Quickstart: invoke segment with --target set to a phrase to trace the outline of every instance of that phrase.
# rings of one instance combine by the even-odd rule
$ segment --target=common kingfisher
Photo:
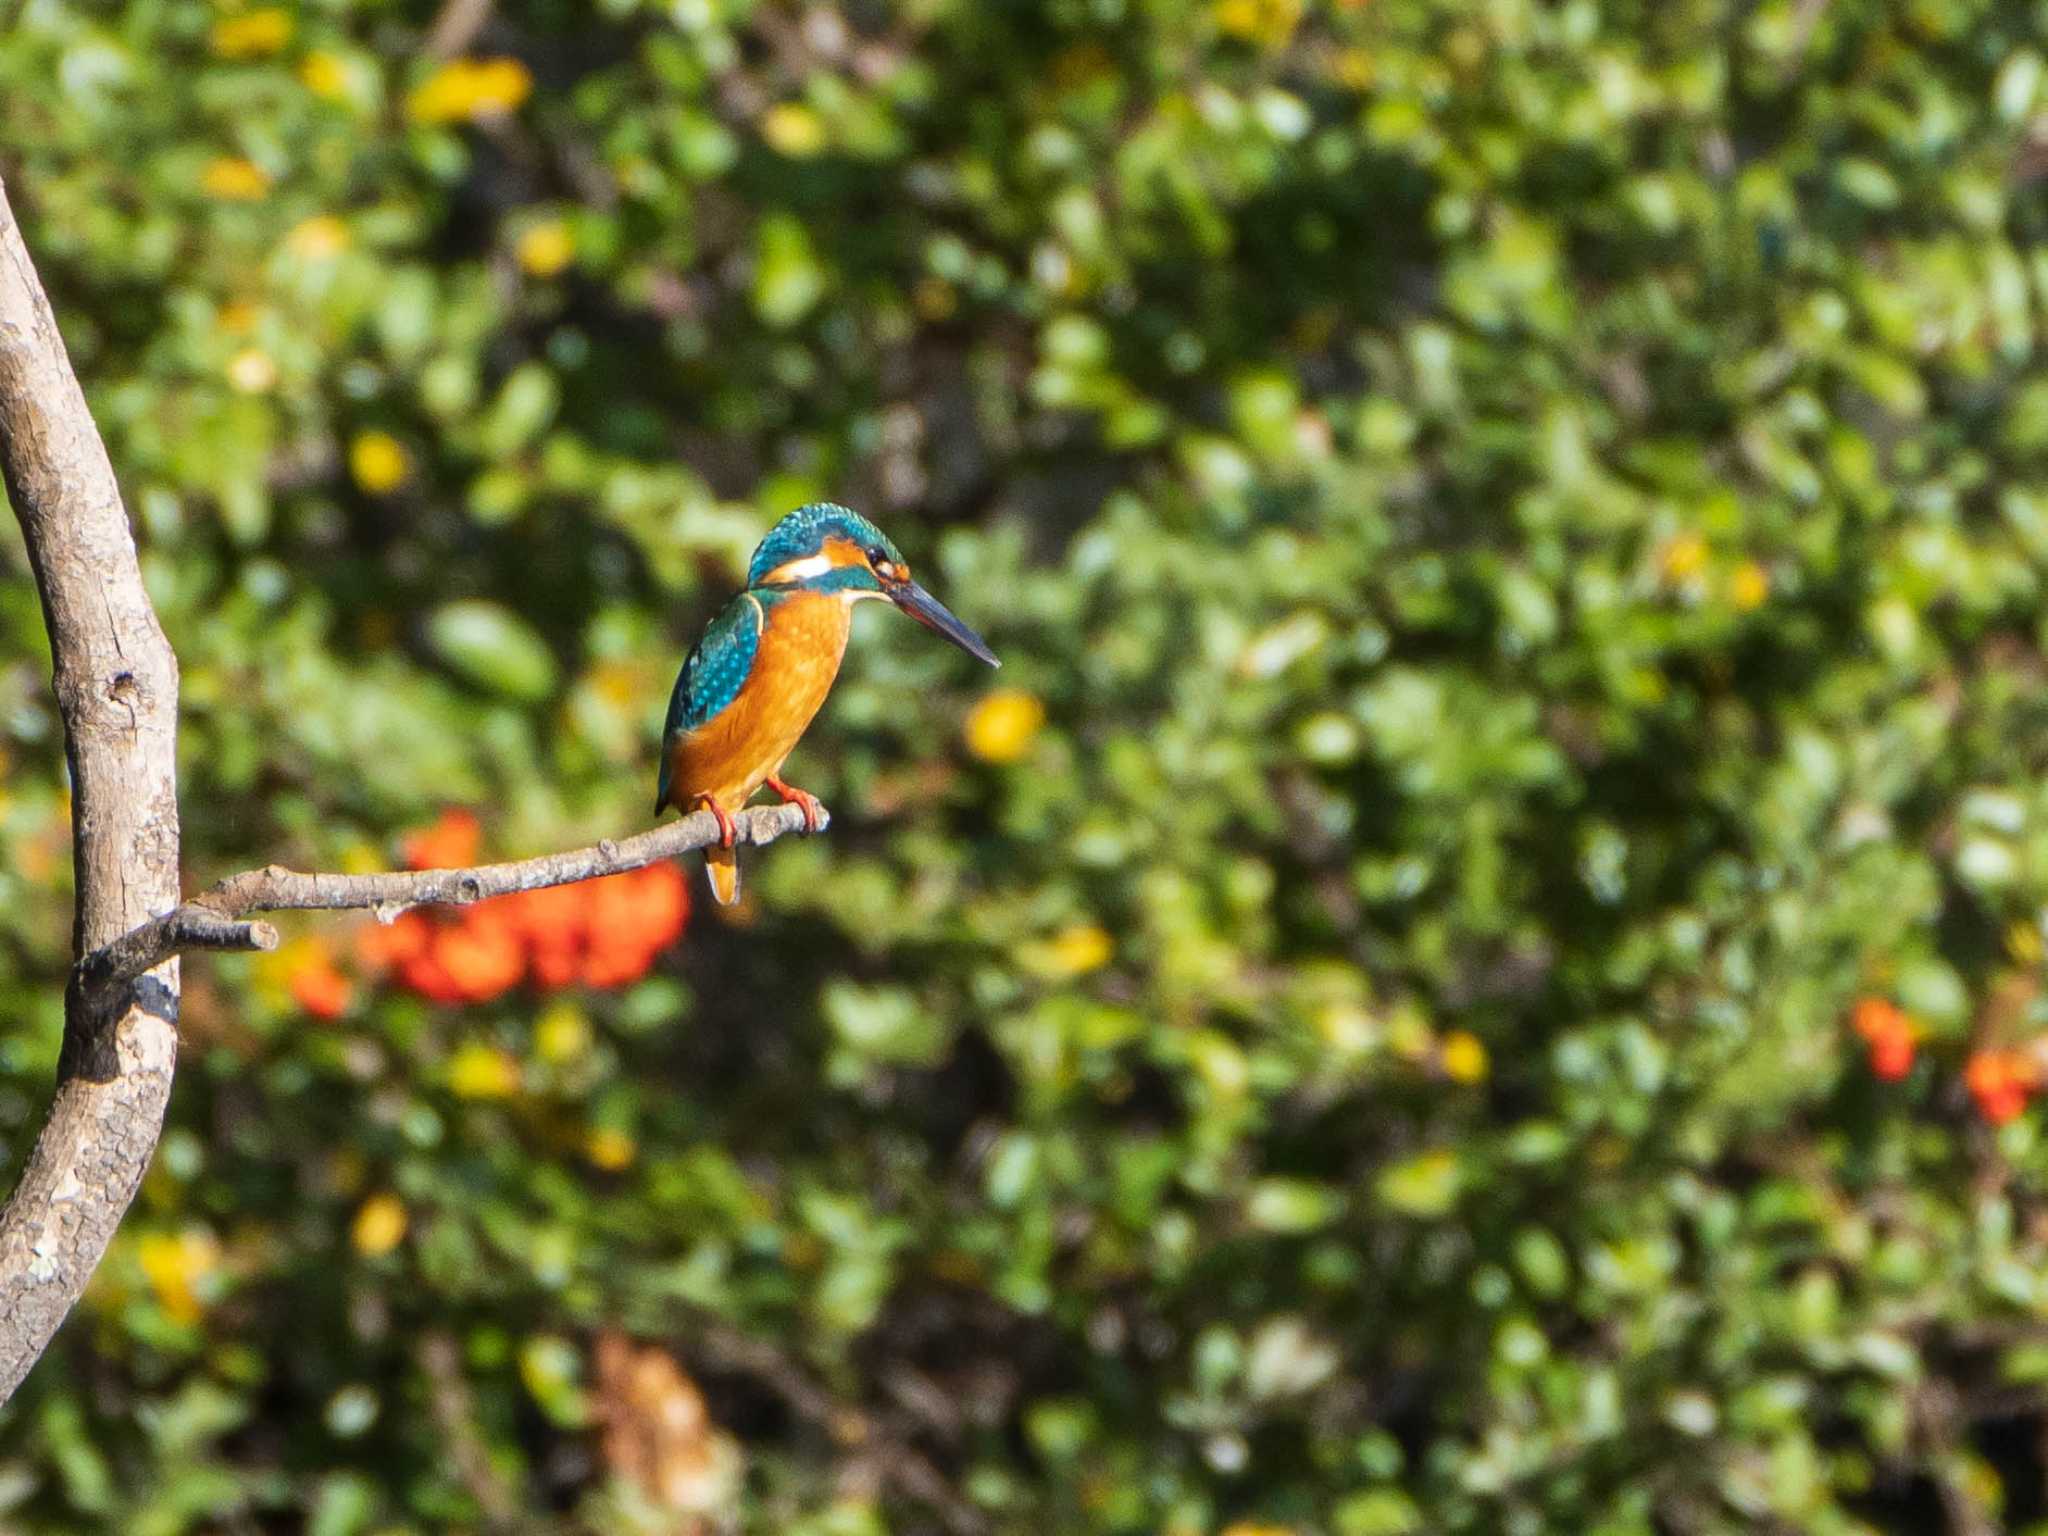
[[[914,580],[900,551],[871,521],[842,505],[815,502],[788,514],[771,529],[752,555],[745,588],[712,621],[678,673],[666,719],[655,810],[708,808],[719,822],[721,841],[705,849],[707,878],[716,901],[729,905],[739,898],[733,814],[763,785],[803,809],[807,830],[817,831],[825,819],[819,799],[780,778],[783,763],[821,707],[841,665],[855,603],[881,597],[991,667],[1001,665],[982,639]]]

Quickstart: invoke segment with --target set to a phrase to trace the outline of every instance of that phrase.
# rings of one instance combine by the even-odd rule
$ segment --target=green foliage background
[[[170,1133],[87,1303],[0,1422],[0,1527],[19,1532],[877,1531],[1438,1534],[2048,1529],[2048,1154],[2037,1113],[1989,1128],[1961,1086],[1969,1051],[2033,1038],[2048,871],[2043,573],[2048,556],[2048,6],[1980,0],[1493,0],[499,3],[461,50],[530,71],[532,95],[470,121],[478,77],[436,75],[419,0],[320,0],[266,19],[183,0],[18,0],[0,37],[0,161],[125,486],[183,679],[190,881],[262,861],[363,866],[451,803],[479,807],[496,854],[535,853],[642,825],[667,680],[771,518],[821,493],[870,511],[1047,712],[992,761],[963,734],[989,678],[909,624],[864,614],[845,679],[791,768],[835,810],[830,836],[755,853],[742,923],[698,911],[679,949],[632,989],[441,1010],[366,983],[334,1022],[297,1009],[275,962],[197,961]],[[1,578],[0,1145],[18,1166],[53,1076],[69,915],[61,757],[33,588],[13,547]],[[608,1474],[593,1353],[605,1329],[671,1352],[728,1438],[704,1523]],[[1845,1019],[1861,996],[1895,999],[1923,1037],[1909,1078],[1877,1083]],[[364,1240],[365,1203],[397,1201],[403,1238]]]

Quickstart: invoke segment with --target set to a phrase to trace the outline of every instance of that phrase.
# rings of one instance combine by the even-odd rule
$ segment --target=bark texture
[[[24,534],[48,627],[72,786],[76,889],[74,952],[81,958],[179,903],[179,830],[175,778],[178,667],[145,591],[118,486],[5,195],[0,186],[0,476]],[[177,1052],[178,961],[173,957],[131,978],[95,987],[76,974],[67,992],[65,1037],[54,1101],[10,1201],[0,1215],[0,1401],[13,1392],[78,1298],[138,1187],[160,1134]]]

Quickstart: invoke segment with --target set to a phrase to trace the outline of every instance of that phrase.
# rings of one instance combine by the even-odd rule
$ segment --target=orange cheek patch
[[[852,541],[835,537],[826,540],[821,551],[833,567],[857,567],[867,565],[866,556],[860,547]]]

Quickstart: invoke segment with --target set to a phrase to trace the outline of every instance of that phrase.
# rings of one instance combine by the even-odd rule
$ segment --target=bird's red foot
[[[734,847],[737,840],[737,830],[733,817],[715,801],[708,796],[700,796],[696,802],[699,807],[711,811],[720,829],[719,846],[728,848]]]
[[[766,785],[786,803],[795,803],[802,808],[805,819],[805,829],[807,833],[815,833],[821,830],[825,823],[825,810],[819,799],[808,792],[794,787],[771,775],[766,781]]]

